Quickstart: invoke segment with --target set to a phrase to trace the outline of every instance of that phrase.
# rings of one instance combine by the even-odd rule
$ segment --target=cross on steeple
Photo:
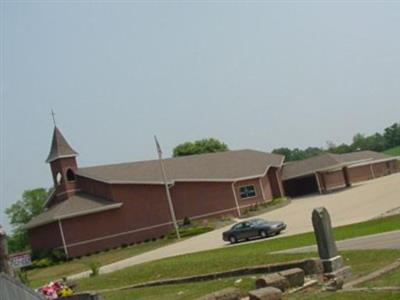
[[[56,128],[55,114],[53,110],[54,109],[51,109],[51,113],[54,125]]]

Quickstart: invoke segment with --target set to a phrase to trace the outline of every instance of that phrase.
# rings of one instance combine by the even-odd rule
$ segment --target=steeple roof
[[[75,157],[79,154],[73,149],[72,149],[58,128],[55,126],[53,134],[53,137],[50,152],[46,161],[48,163],[60,158],[71,157]]]

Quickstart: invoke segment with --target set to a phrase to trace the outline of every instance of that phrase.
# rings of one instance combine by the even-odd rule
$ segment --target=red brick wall
[[[146,240],[146,239],[157,238],[169,232],[172,228],[170,221],[170,215],[163,185],[115,185],[106,187],[101,183],[95,182],[90,188],[90,192],[99,196],[112,198],[116,201],[124,204],[119,208],[74,218],[62,220],[62,224],[65,238],[70,256],[78,256],[119,246],[123,244],[129,244]],[[62,246],[59,237],[57,242],[52,241],[51,233],[54,232],[54,228],[58,230],[58,223],[53,223],[30,230],[31,245],[33,249],[42,249]],[[94,241],[88,242],[93,239],[99,239]]]
[[[230,215],[228,214],[236,215],[236,206],[233,194],[232,186],[232,182],[177,182],[170,190],[172,199],[174,206],[177,219],[182,219],[187,216],[191,218],[206,215]],[[232,211],[226,211],[230,209]]]
[[[52,204],[58,203],[66,199],[70,196],[74,194],[77,187],[77,181],[68,181],[66,173],[69,168],[75,173],[77,166],[75,157],[70,157],[68,158],[64,158],[58,159],[50,163],[51,172],[52,172],[54,187],[56,188],[55,197],[57,198],[52,201]],[[56,176],[58,172],[62,175],[62,179],[59,186],[56,181]]]
[[[278,182],[279,174],[279,170],[276,168],[274,168],[270,167],[267,173],[268,179],[269,180],[272,194],[272,198],[277,198],[282,196],[282,194],[280,188],[280,183]]]
[[[59,223],[56,222],[48,224],[28,230],[28,236],[30,244],[33,249],[50,249],[60,247],[63,245],[58,224]]]
[[[100,188],[94,192],[99,196],[103,193],[107,193],[114,201],[123,203],[122,208],[66,220],[63,222],[66,233],[67,244],[72,244],[102,237],[101,239],[87,243],[69,247],[70,254],[74,256],[115,247],[125,244],[129,244],[159,237],[168,233],[172,228],[167,199],[166,198],[164,186],[160,185],[112,185],[107,189],[101,185],[95,185]]]
[[[87,193],[122,203],[120,208],[74,218],[62,220],[63,229],[70,257],[78,256],[119,246],[123,244],[129,244],[153,238],[157,238],[172,230],[170,213],[164,185],[148,185],[120,184],[110,185],[87,178],[77,177],[80,189]],[[194,218],[206,215],[236,215],[237,211],[231,182],[178,182],[170,190],[177,218],[182,219],[186,217]],[[239,204],[243,209],[252,204],[263,201],[259,178],[237,182],[234,186]],[[56,228],[58,231],[57,223],[53,223],[31,230],[32,248],[60,247],[62,245],[59,236],[57,242],[41,242],[49,238],[49,234]],[[248,199],[240,199],[239,187],[254,184],[256,191],[256,196]],[[261,180],[264,185],[266,199],[272,199],[270,186],[267,177]]]
[[[235,185],[235,190],[239,205],[242,211],[247,207],[253,205],[257,203],[260,203],[265,201],[263,198],[261,189],[260,184],[260,182],[259,177],[255,179],[245,180],[236,182]],[[256,194],[254,197],[248,198],[243,198],[243,200],[240,196],[240,188],[244,186],[248,186],[249,185],[254,185]]]
[[[345,186],[345,181],[342,169],[337,171],[323,173],[324,180],[325,184],[326,190],[329,190]]]
[[[265,200],[272,200],[273,196],[272,195],[271,185],[267,175],[263,177],[262,176],[261,180],[264,188]]]
[[[363,165],[365,166],[361,166],[350,168],[348,169],[350,180],[353,183],[355,183],[367,180],[372,179],[372,173],[371,175],[370,165]]]
[[[376,178],[379,177],[381,177],[390,174],[389,170],[387,163],[389,162],[384,162],[380,163],[376,163],[371,166],[373,166],[373,170]],[[389,165],[390,167],[390,162]]]
[[[77,180],[79,189],[85,192],[96,196],[105,198],[111,200],[113,200],[111,185],[109,184],[94,180],[89,178],[78,176],[77,175]]]

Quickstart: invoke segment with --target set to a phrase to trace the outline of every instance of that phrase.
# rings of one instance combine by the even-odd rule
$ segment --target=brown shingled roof
[[[342,154],[335,154],[327,153],[313,157],[304,160],[289,162],[284,164],[282,178],[284,180],[303,176],[311,174],[317,171],[322,171],[322,170],[338,168],[344,166],[350,166],[350,165],[365,161],[372,161],[391,158],[391,156],[385,154],[379,153],[372,151],[360,151],[356,152]]]
[[[51,147],[50,152],[46,161],[48,163],[62,157],[74,157],[78,155],[78,153],[74,150],[73,150],[57,127],[54,128],[54,129]]]
[[[35,217],[29,222],[24,227],[28,229],[54,222],[56,221],[81,215],[85,215],[101,211],[120,207],[123,203],[114,202],[103,198],[97,197],[84,193],[80,192],[64,201],[58,204],[53,206],[39,215]]]
[[[261,176],[267,171],[268,167],[281,167],[284,157],[280,155],[267,153],[253,150],[238,150],[222,152],[196,155],[164,159],[163,161],[166,169],[168,182],[181,181],[233,181],[238,179],[251,178]],[[110,183],[163,183],[159,162],[158,160],[150,160],[127,163],[107,165],[83,168],[77,169],[77,175],[91,178]]]

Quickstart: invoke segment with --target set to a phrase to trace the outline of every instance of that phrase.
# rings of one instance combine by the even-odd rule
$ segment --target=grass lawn
[[[101,265],[106,265],[112,263],[162,247],[177,241],[174,234],[170,234],[168,238],[158,240],[145,243],[137,244],[123,248],[114,249],[76,259],[60,264],[44,268],[39,268],[27,271],[31,287],[38,287],[50,281],[58,279],[73,274],[89,270],[88,264],[91,262],[97,262]],[[233,220],[229,219],[223,219],[212,218],[202,221],[193,221],[191,226],[183,227],[180,230],[182,239],[204,232],[222,227],[233,223]]]
[[[400,297],[400,292],[394,292],[382,291],[378,292],[374,291],[364,291],[362,292],[313,292],[315,293],[307,292],[302,292],[298,293],[285,297],[285,299],[290,300],[317,300],[321,299],[326,300],[355,300],[353,299],[362,300],[375,300],[379,299],[390,300],[398,300]]]
[[[400,287],[400,270],[398,269],[397,269],[379,278],[369,282],[368,282],[362,285],[365,287]],[[399,298],[400,300],[400,296],[399,294]]]
[[[310,257],[310,254],[281,254],[271,255],[270,252],[296,247],[310,245],[315,243],[313,232],[303,234],[275,239],[266,240],[255,243],[245,243],[233,246],[229,246],[219,249],[168,258],[134,266],[108,274],[101,275],[93,278],[86,278],[79,281],[79,290],[94,290],[124,286],[151,280],[186,276],[227,270],[241,267],[278,262]],[[337,240],[341,239],[387,231],[400,229],[400,215],[396,215],[380,219],[339,227],[334,229],[334,234]],[[382,251],[371,251],[367,253],[372,253],[370,260],[374,261],[373,269],[379,265],[385,265],[400,256],[400,251],[384,252],[393,255],[379,255],[379,260],[374,257]],[[359,268],[361,273],[368,271],[369,262],[364,260],[368,255],[359,251],[347,259],[358,261],[355,271]]]
[[[27,271],[31,287],[38,287],[52,280],[58,279],[68,275],[78,273],[84,271],[89,270],[88,264],[92,261],[100,262],[103,265],[109,264],[117,261],[143,253],[175,242],[175,240],[162,239],[162,240],[153,241],[130,246],[125,248],[121,248],[99,253],[73,260],[60,264],[44,268],[39,268]]]
[[[257,274],[249,276],[235,277],[189,284],[180,284],[154,287],[142,288],[113,292],[103,293],[104,297],[108,300],[147,299],[195,299],[203,295],[228,287],[236,286],[241,289],[243,296],[250,290],[255,289],[255,281]],[[343,251],[342,254],[347,264],[351,266],[355,277],[361,276],[376,269],[384,266],[394,261],[400,254],[399,250],[367,250],[363,251]],[[348,293],[338,294],[334,297],[332,293],[321,293],[313,290],[309,292],[297,294],[292,296],[286,296],[285,299],[350,299]],[[268,260],[279,261],[285,261],[296,258],[305,257],[316,256],[316,253],[298,255],[270,255]],[[360,299],[386,299],[377,297],[389,295],[390,297],[390,293],[368,294],[362,293]],[[237,279],[241,279],[240,283],[235,283]],[[353,296],[359,293],[351,293]],[[399,299],[389,297],[388,299]],[[136,270],[141,272],[144,270]],[[397,293],[398,298],[400,293]]]
[[[251,276],[244,277],[235,277],[218,280],[188,284],[183,284],[171,285],[148,288],[142,288],[117,292],[104,293],[103,296],[108,300],[129,300],[133,299],[138,300],[156,300],[160,299],[164,300],[195,299],[207,294],[211,292],[234,286],[240,288],[244,296],[248,292],[246,291],[253,289],[255,282],[255,277]],[[241,282],[235,283],[238,279]]]
[[[400,156],[400,146],[396,146],[398,147],[394,147],[383,152],[386,154],[397,156]]]

